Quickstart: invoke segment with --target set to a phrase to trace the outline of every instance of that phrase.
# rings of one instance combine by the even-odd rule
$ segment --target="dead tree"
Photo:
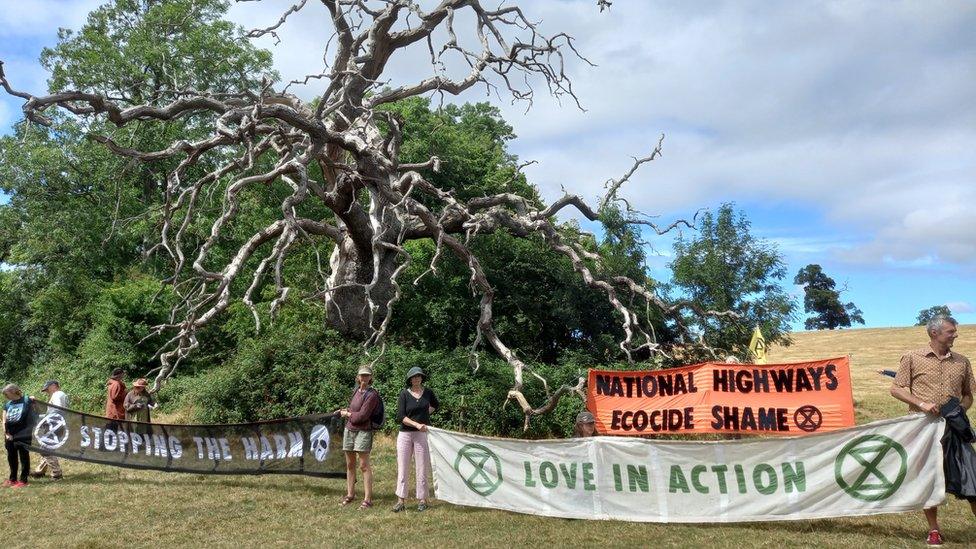
[[[8,93],[24,99],[24,115],[36,124],[51,125],[46,111],[56,106],[82,118],[100,118],[118,126],[191,117],[208,122],[213,130],[205,140],[175,142],[163,150],[147,151],[130,149],[105,135],[91,135],[116,154],[142,161],[179,160],[178,166],[167,174],[159,241],[149,253],[162,253],[172,260],[173,274],[166,280],[179,296],[168,323],[155,327],[154,335],[168,334],[169,340],[160,347],[156,391],[198,344],[199,331],[238,299],[252,309],[257,327],[261,324],[254,297],[266,277],[273,277],[276,293],[270,307],[272,314],[292,292],[282,268],[290,252],[307,242],[325,239],[333,243],[327,267],[320,267],[324,287],[300,289],[323,300],[329,324],[349,336],[363,339],[367,349],[381,349],[394,306],[400,296],[400,276],[411,259],[403,244],[412,239],[431,239],[438,247],[427,271],[435,276],[442,253],[452,253],[470,268],[470,287],[481,303],[472,356],[486,343],[513,367],[514,381],[508,395],[528,417],[548,412],[564,394],[582,391],[584,380],[553,390],[496,334],[491,316],[494,290],[467,241],[477,235],[503,230],[521,238],[539,234],[547,245],[567,258],[588,286],[605,295],[619,316],[624,336],[618,347],[629,360],[636,351],[664,353],[641,311],[650,306],[679,322],[682,313],[710,316],[735,316],[730,312],[704,311],[687,302],[667,303],[632,279],[604,275],[599,258],[561,228],[555,217],[565,208],[574,208],[589,220],[599,220],[603,208],[624,206],[629,222],[647,225],[661,233],[688,222],[682,220],[662,229],[636,213],[617,194],[636,170],[661,154],[661,140],[620,178],[608,180],[605,194],[594,209],[578,196],[569,193],[542,209],[518,194],[506,193],[464,200],[430,183],[424,174],[440,169],[436,156],[417,164],[400,163],[401,121],[379,107],[410,97],[433,94],[455,96],[477,85],[531,104],[535,86],[579,104],[564,67],[567,55],[583,59],[566,33],[547,35],[516,6],[485,8],[480,0],[444,0],[428,11],[413,0],[319,0],[333,21],[332,36],[323,58],[329,60],[326,71],[303,79],[323,79],[329,84],[317,101],[306,103],[267,82],[261,91],[215,94],[189,89],[170,90],[148,104],[134,104],[84,91],[66,91],[41,97],[13,89],[0,67],[0,84]],[[215,264],[211,251],[241,210],[241,193],[248,188],[273,183],[289,185],[291,193],[281,204],[281,217],[249,237],[228,263]],[[426,48],[433,76],[407,85],[390,86],[383,76],[392,55],[415,44]],[[187,243],[187,227],[198,219],[202,197],[217,191],[223,194],[223,208],[203,243]],[[274,35],[287,20],[316,5],[303,0],[290,7],[273,26],[250,31],[249,37]],[[536,376],[546,388],[547,400],[533,407],[522,393],[525,373]],[[297,215],[297,205],[316,200],[333,214],[314,220]],[[202,165],[218,166],[201,177],[187,175]],[[250,279],[244,292],[232,291],[238,277]],[[447,64],[464,65],[463,74],[452,74]]]

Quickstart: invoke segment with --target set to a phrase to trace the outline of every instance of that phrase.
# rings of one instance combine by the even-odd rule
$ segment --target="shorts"
[[[371,451],[373,442],[373,431],[352,431],[346,428],[343,436],[343,451],[363,452],[367,453]]]

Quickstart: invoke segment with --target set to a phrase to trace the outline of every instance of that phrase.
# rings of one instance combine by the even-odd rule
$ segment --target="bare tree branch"
[[[623,205],[624,223],[647,226],[660,234],[693,223],[682,219],[661,227],[632,208],[618,193],[641,167],[661,156],[663,134],[648,156],[637,158],[623,176],[605,182],[606,193],[593,209],[578,195],[568,193],[548,206],[511,192],[463,200],[429,182],[422,173],[437,172],[443,162],[436,155],[420,163],[400,163],[401,121],[378,106],[423,94],[458,95],[479,83],[531,105],[540,84],[555,98],[568,97],[580,105],[567,72],[567,59],[585,60],[567,33],[547,35],[515,5],[486,9],[480,0],[443,0],[427,11],[413,0],[320,0],[334,28],[323,55],[326,69],[275,89],[274,83],[262,80],[259,91],[213,94],[187,89],[158,90],[153,103],[130,105],[123,99],[72,90],[40,96],[14,89],[0,65],[0,88],[22,100],[26,119],[46,126],[54,123],[47,111],[60,108],[76,117],[107,122],[117,126],[192,118],[211,132],[204,139],[175,141],[162,150],[145,151],[118,143],[108,131],[89,136],[118,155],[140,161],[176,163],[166,177],[158,241],[146,254],[162,254],[172,262],[171,286],[176,299],[167,323],[154,327],[148,338],[165,335],[153,389],[158,390],[200,344],[198,333],[238,299],[250,308],[258,331],[264,314],[258,306],[266,284],[275,284],[267,315],[271,318],[291,294],[305,290],[305,299],[323,300],[330,325],[365,342],[378,361],[401,290],[399,279],[411,260],[406,242],[429,237],[437,247],[424,276],[437,273],[437,264],[446,250],[468,266],[470,287],[481,303],[471,355],[474,368],[485,343],[512,367],[513,383],[506,400],[516,403],[528,418],[549,412],[564,395],[583,394],[584,378],[550,391],[548,381],[517,355],[496,332],[493,320],[494,290],[469,242],[475,236],[502,230],[518,237],[537,236],[566,259],[588,287],[604,295],[614,310],[624,336],[618,347],[625,358],[666,352],[658,342],[647,312],[652,308],[672,320],[693,339],[681,323],[681,315],[734,318],[734,313],[702,310],[688,302],[669,303],[635,280],[606,273],[600,255],[589,248],[579,233],[560,225],[555,217],[568,207],[592,222]],[[231,235],[248,203],[243,197],[270,186],[281,192],[280,218],[244,237]],[[434,75],[417,82],[393,86],[383,79],[392,56],[414,44],[426,45]],[[287,258],[305,245],[314,248],[320,287],[292,288]],[[248,32],[250,38],[277,35],[286,22],[317,5],[301,0],[288,7],[274,24]],[[288,92],[289,86],[316,79],[329,82],[313,107]],[[523,394],[527,375],[542,385],[547,395],[543,404],[533,406]],[[307,218],[305,205],[324,207],[329,213],[322,219]],[[225,258],[213,250],[236,240],[237,250]],[[447,68],[459,59],[468,68],[456,75]],[[194,226],[209,224],[209,235],[192,236]],[[320,244],[332,250],[326,267],[319,254]],[[601,12],[612,3],[598,0]]]

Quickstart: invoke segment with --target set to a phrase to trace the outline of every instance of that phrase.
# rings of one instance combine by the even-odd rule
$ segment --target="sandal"
[[[419,503],[417,507],[417,511],[420,512],[427,510],[429,507],[425,500]]]
[[[392,508],[392,512],[397,513],[398,513],[405,510],[405,506],[403,502],[399,502]]]
[[[372,501],[364,500],[363,500],[361,504],[357,510],[363,510],[371,508],[374,505],[370,502]]]
[[[343,497],[341,501],[341,506],[345,506],[352,502],[355,498],[355,496],[351,496],[347,495],[347,496]]]

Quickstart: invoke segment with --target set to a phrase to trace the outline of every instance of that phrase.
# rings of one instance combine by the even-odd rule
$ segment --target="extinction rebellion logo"
[[[68,441],[68,427],[64,417],[57,413],[50,413],[43,418],[36,426],[34,432],[35,439],[40,446],[44,448],[53,450],[61,447]]]
[[[486,447],[480,444],[471,443],[465,445],[459,450],[454,464],[454,468],[469,489],[482,496],[487,496],[494,492],[502,483],[501,463],[497,455]]]
[[[853,497],[865,501],[878,501],[886,499],[896,492],[904,480],[907,472],[907,455],[903,447],[891,438],[881,435],[866,435],[854,439],[843,447],[835,459],[835,478],[840,487]]]

